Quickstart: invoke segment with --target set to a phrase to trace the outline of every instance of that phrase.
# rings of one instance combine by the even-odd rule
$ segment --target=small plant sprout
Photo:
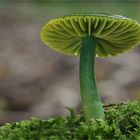
[[[91,119],[100,119],[104,120],[105,116],[103,106],[97,88],[96,84],[95,65],[95,60],[96,56],[99,57],[104,57],[115,56],[139,45],[140,43],[140,25],[134,20],[121,16],[115,15],[93,14],[75,14],[67,16],[59,17],[48,22],[43,28],[41,32],[41,38],[44,43],[51,48],[59,52],[70,55],[75,55],[80,56],[80,87],[83,106],[85,117],[86,123]]]

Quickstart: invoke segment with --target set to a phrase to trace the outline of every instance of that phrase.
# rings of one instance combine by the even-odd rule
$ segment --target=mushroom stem
[[[96,84],[95,67],[96,49],[96,38],[92,36],[87,36],[82,38],[82,46],[80,56],[80,87],[83,104],[84,111],[85,115],[85,118],[87,122],[91,119],[103,119],[105,118],[103,106],[99,95],[98,92]]]

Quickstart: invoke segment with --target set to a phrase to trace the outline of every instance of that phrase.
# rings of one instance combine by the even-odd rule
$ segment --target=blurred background
[[[43,44],[40,39],[40,30],[44,24],[53,18],[63,15],[82,12],[106,13],[122,15],[132,18],[140,22],[140,1],[133,1],[135,0],[127,1],[117,0],[103,1],[97,0],[99,1],[72,1],[68,0],[60,1],[48,1],[32,0],[28,1],[21,0],[17,1],[7,0],[0,0],[0,124],[28,119],[31,117],[36,117],[42,119],[46,119],[51,116],[65,116],[69,114],[65,107],[72,107],[78,112],[81,108],[81,100],[79,86],[79,58],[75,56],[68,56],[53,51]],[[118,103],[122,101],[135,100],[140,100],[140,47],[136,48],[116,57],[107,58],[103,59],[97,58],[96,70],[98,85],[102,100],[104,104],[114,103]]]

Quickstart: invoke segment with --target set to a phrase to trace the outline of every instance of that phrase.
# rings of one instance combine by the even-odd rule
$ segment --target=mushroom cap
[[[97,46],[96,52],[97,56],[102,57],[114,56],[139,45],[140,43],[140,24],[136,21],[126,17],[118,15],[98,14],[75,14],[71,15],[59,17],[48,22],[43,28],[41,32],[41,40],[48,46],[56,51],[71,55],[79,55],[80,53],[80,49],[82,46],[82,38],[86,36],[93,36],[96,38]]]

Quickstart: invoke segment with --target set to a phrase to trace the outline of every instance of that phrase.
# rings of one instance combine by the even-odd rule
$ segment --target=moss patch
[[[105,111],[106,117],[106,121],[96,120],[97,121],[91,120],[88,125],[87,123],[86,125],[83,115],[78,115],[71,109],[69,109],[71,113],[71,115],[70,116],[66,118],[62,117],[56,118],[51,118],[47,120],[41,120],[34,118],[31,119],[31,120],[14,123],[5,125],[0,128],[0,140],[65,140],[69,139],[76,140],[91,140],[95,139],[100,140],[106,139],[123,140],[133,139],[134,140],[140,140],[140,101],[134,101],[127,103],[123,104],[106,106],[105,108],[106,112]]]

